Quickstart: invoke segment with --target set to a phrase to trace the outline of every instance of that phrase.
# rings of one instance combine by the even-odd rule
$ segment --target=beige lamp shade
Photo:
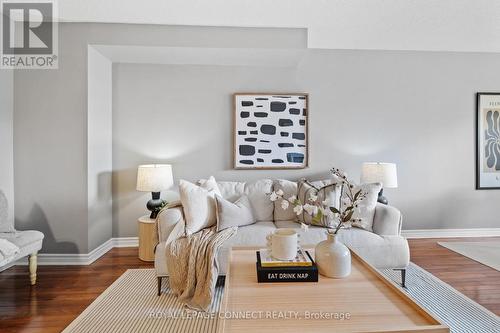
[[[136,189],[139,191],[150,192],[160,192],[169,188],[173,185],[173,180],[172,169],[171,165],[163,164],[152,164],[150,165],[141,165],[138,167],[137,180],[137,185]]]
[[[361,180],[362,183],[381,183],[384,188],[398,188],[397,175],[397,169],[396,164],[392,163],[381,163],[377,162],[375,163],[364,163],[362,167]]]

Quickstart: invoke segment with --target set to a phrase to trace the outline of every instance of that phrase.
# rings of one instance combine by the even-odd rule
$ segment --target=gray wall
[[[14,129],[14,150],[16,201],[15,215],[17,227],[21,229],[36,229],[45,233],[43,253],[89,253],[100,241],[100,232],[93,232],[93,226],[104,226],[89,214],[89,199],[88,156],[94,153],[88,150],[88,134],[93,131],[87,127],[87,96],[87,52],[89,44],[135,45],[152,46],[192,46],[201,47],[296,48],[303,47],[307,41],[304,29],[271,29],[196,27],[71,23],[60,23],[59,28],[59,70],[17,70],[14,76],[15,104]],[[122,223],[128,227],[127,232],[121,233],[118,224],[116,233],[136,236],[136,219],[144,210],[136,210],[137,215]],[[137,194],[126,188],[121,199],[126,201],[128,197],[134,198]],[[116,184],[113,191],[122,191],[122,184]],[[130,171],[117,169],[116,174]]]
[[[87,168],[88,220],[88,247],[90,251],[107,241],[112,235],[112,62],[106,57],[101,54],[91,46],[88,46],[88,100],[87,123]]]
[[[326,171],[333,166],[341,167],[358,181],[362,161],[384,161],[397,163],[399,170],[399,188],[385,190],[391,202],[405,214],[404,229],[499,227],[498,203],[500,199],[500,191],[474,191],[474,144],[475,92],[499,90],[500,80],[493,69],[500,68],[500,58],[493,54],[407,52],[308,50],[298,69],[275,69],[234,67],[119,64],[114,66],[113,164],[116,171],[114,201],[114,236],[133,236],[135,232],[133,221],[144,212],[145,198],[134,192],[136,165],[148,162],[173,163],[175,178],[194,180],[212,175],[221,180],[240,180],[274,177],[297,179],[301,177],[318,178],[327,176]],[[238,91],[302,91],[310,93],[310,169],[290,171],[236,171],[231,169],[232,108],[231,94]]]
[[[3,191],[7,198],[9,206],[8,217],[12,224],[14,221],[14,174],[13,151],[13,71],[2,69],[0,72],[0,190]]]
[[[55,253],[88,253],[87,196],[87,151],[86,122],[87,101],[86,58],[87,48],[83,42],[87,37],[87,29],[81,31],[78,27],[62,24],[59,30],[59,70],[17,70],[14,77],[15,109],[14,126],[15,176],[16,200],[18,204],[15,211],[16,224],[19,228],[41,230],[45,235],[42,252]]]

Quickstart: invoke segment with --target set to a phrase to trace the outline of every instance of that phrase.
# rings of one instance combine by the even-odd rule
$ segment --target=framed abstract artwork
[[[476,128],[476,189],[500,189],[500,93],[477,93]]]
[[[308,95],[304,93],[234,93],[234,169],[300,169],[308,166]]]

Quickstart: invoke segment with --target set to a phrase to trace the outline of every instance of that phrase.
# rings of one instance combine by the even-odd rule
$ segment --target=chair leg
[[[29,267],[30,279],[31,285],[35,285],[36,284],[37,272],[37,251],[29,256]]]
[[[157,277],[158,285],[158,290],[157,295],[160,296],[161,294],[161,293],[162,277]]]

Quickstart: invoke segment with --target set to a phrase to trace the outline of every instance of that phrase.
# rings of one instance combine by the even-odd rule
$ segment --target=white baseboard
[[[118,238],[112,238],[113,247],[138,247],[139,243],[138,237],[122,237]]]
[[[500,228],[473,228],[469,229],[428,229],[406,230],[402,230],[402,235],[407,238],[411,239],[428,238],[450,238],[473,237],[500,237]]]
[[[38,256],[38,265],[90,265],[113,248],[118,247],[138,247],[138,237],[123,237],[121,238],[112,238],[99,246],[87,254],[60,254],[40,253]],[[14,265],[27,265],[28,263],[27,257],[17,261]]]

